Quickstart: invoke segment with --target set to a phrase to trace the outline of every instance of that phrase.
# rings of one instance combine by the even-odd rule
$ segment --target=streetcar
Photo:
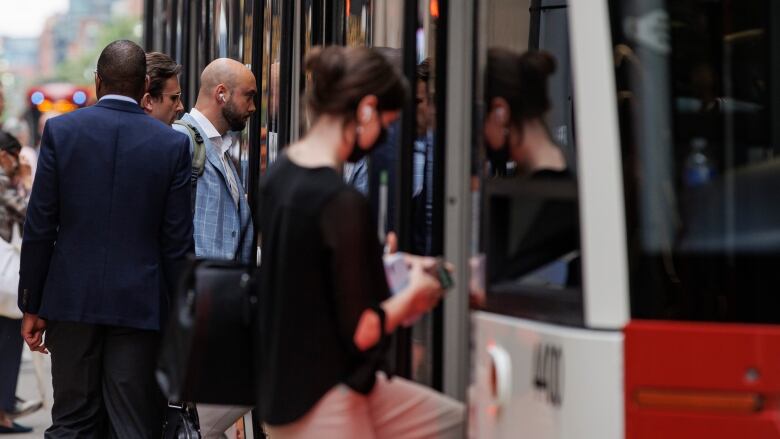
[[[27,109],[25,117],[31,129],[34,142],[37,146],[42,130],[41,119],[45,120],[48,117],[65,113],[87,106],[94,101],[94,93],[90,87],[85,87],[63,82],[50,82],[31,87],[27,90]]]

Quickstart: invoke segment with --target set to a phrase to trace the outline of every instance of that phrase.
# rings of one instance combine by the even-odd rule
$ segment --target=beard
[[[231,131],[239,132],[244,130],[249,115],[242,114],[237,111],[234,104],[230,101],[224,105],[222,109],[222,114],[225,120],[227,121]]]

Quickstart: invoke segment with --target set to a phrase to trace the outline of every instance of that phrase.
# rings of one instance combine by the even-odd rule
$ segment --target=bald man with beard
[[[206,161],[202,175],[198,178],[195,197],[194,226],[195,252],[197,257],[250,263],[253,250],[253,230],[250,210],[241,181],[228,152],[238,141],[238,133],[244,129],[247,121],[256,108],[255,103],[257,92],[256,79],[250,70],[240,62],[230,59],[223,58],[212,61],[202,72],[200,89],[195,107],[180,119],[200,134],[204,141],[206,152]],[[224,431],[246,412],[249,408],[209,406],[198,405],[203,439],[222,437]],[[189,135],[188,128],[174,124],[174,129]],[[194,140],[190,137],[190,151],[194,151]]]

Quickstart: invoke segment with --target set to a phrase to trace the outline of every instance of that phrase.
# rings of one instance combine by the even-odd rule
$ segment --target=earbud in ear
[[[225,97],[223,93],[220,93],[219,96],[223,103],[227,102],[226,101]]]
[[[365,107],[364,106],[361,112],[361,117],[363,122],[368,122],[370,119],[372,115],[373,111],[371,107]]]

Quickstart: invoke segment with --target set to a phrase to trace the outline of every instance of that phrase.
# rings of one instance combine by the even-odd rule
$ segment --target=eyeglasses
[[[183,93],[181,90],[180,92],[174,93],[161,93],[161,95],[166,96],[171,96],[171,98],[172,102],[176,103],[181,101],[183,97]]]

